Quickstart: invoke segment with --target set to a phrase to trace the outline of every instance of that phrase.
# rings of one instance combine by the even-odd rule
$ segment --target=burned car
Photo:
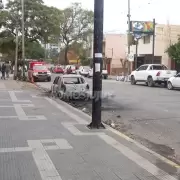
[[[88,99],[89,95],[89,85],[84,78],[80,75],[74,75],[71,74],[67,75],[57,76],[54,81],[51,87],[52,96],[53,95],[57,96],[61,99],[68,99],[66,100],[73,99]]]

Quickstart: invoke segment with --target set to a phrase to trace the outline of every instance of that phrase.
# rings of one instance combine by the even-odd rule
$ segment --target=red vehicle
[[[50,82],[51,80],[51,73],[48,69],[44,62],[33,61],[29,63],[29,65],[28,76],[31,81],[46,81]]]
[[[59,73],[64,74],[64,69],[62,67],[58,66],[53,69],[53,73]]]

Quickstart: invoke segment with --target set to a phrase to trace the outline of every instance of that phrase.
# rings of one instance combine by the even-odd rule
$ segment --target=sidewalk
[[[103,130],[89,130],[86,126],[90,121],[90,117],[76,109],[61,101],[45,97],[37,96],[38,91],[33,91],[29,89],[22,90],[20,86],[14,81],[11,80],[7,81],[0,81],[0,170],[0,180],[180,180],[179,169],[180,167],[173,163],[142,146],[120,133],[110,128]]]

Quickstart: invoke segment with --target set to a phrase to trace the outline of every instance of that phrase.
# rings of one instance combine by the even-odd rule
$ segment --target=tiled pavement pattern
[[[27,90],[21,90],[20,86],[14,81],[0,81],[0,180],[172,180],[179,179],[178,174],[178,170],[173,168],[162,162],[147,152],[126,141],[108,130],[90,130],[86,128],[87,121],[86,117],[67,106],[61,101],[57,102],[48,98],[40,97],[36,96],[37,91]]]

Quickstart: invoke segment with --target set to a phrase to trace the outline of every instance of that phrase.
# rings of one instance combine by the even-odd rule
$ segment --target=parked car
[[[68,74],[76,74],[76,66],[74,65],[67,65],[65,68],[65,73]]]
[[[106,70],[102,70],[102,78],[104,79],[108,79],[108,71]],[[88,78],[93,77],[93,68],[89,70],[88,77],[90,77]]]
[[[32,82],[32,78],[33,80],[34,81],[46,81],[50,82],[51,80],[51,73],[47,67],[44,62],[34,61],[30,62],[29,61],[28,77]]]
[[[91,68],[88,66],[80,66],[78,70],[78,73],[83,76],[87,77],[89,72]]]
[[[177,89],[180,88],[180,73],[178,73],[178,74],[168,79],[167,86],[168,89],[171,90],[177,88]]]
[[[169,69],[165,66],[161,64],[145,64],[139,67],[139,68],[132,72],[130,76],[131,80],[131,84],[134,85],[138,82],[144,82],[150,87],[156,86],[155,85],[156,83],[160,85],[161,84],[163,83],[166,87],[168,79],[176,75],[177,73],[177,71],[173,70],[167,70]]]
[[[64,69],[60,66],[56,66],[55,68],[54,66],[53,73],[58,73],[63,74],[64,73]]]
[[[84,78],[80,75],[74,75],[71,74],[67,75],[57,76],[54,81],[51,87],[51,91],[53,95],[60,97],[62,99],[66,98],[68,99],[72,99],[77,98],[75,99],[88,98],[89,96],[89,90],[90,86],[89,85]]]

